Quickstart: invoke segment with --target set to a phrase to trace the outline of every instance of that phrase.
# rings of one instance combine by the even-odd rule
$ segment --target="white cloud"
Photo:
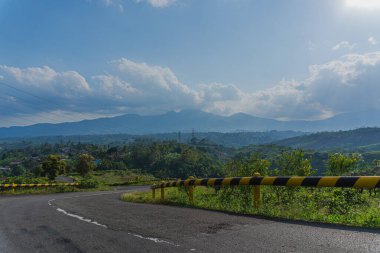
[[[113,69],[111,74],[95,76],[94,78],[97,87],[107,87],[108,92],[101,93],[106,94],[111,100],[115,99],[121,101],[123,105],[130,109],[132,107],[138,108],[143,111],[162,112],[174,109],[189,108],[199,105],[201,101],[200,94],[179,81],[175,74],[169,68],[165,67],[150,65],[143,62],[139,63],[122,57],[121,59],[112,61],[111,65]]]
[[[169,68],[131,61],[131,60],[124,58],[110,62],[111,69],[109,74],[94,75],[88,81],[76,71],[59,72],[47,66],[41,67],[31,67],[23,69],[4,65],[0,65],[0,76],[3,76],[2,82],[10,85],[16,89],[1,85],[0,92],[3,96],[0,100],[0,108],[6,108],[9,115],[21,113],[26,114],[35,114],[41,111],[47,112],[59,109],[63,111],[76,113],[112,115],[129,112],[148,113],[159,113],[174,109],[195,108],[201,104],[201,95],[181,82]],[[38,97],[34,97],[27,94],[34,94]],[[39,97],[47,98],[40,101]]]
[[[313,42],[309,41],[308,44],[308,50],[310,51],[314,51],[316,48],[316,46]]]
[[[163,8],[168,7],[174,4],[177,0],[133,0],[134,2],[138,4],[141,3],[145,3],[155,8]],[[120,12],[124,12],[124,10],[125,0],[98,0],[99,2],[107,7],[117,7]]]
[[[356,45],[355,43],[353,44],[349,43],[351,42],[346,41],[342,41],[331,48],[333,49],[331,50],[336,51],[342,49],[351,50],[349,51],[353,50]]]
[[[121,80],[117,77],[110,75],[100,75],[98,76],[93,76],[92,78],[94,81],[94,88],[98,94],[106,97],[110,97],[112,99],[122,99],[127,96],[133,96],[136,94],[142,93],[140,91],[133,87],[128,83],[122,80]]]
[[[310,76],[305,80],[301,82],[292,81],[290,82],[282,82],[269,89],[254,93],[245,93],[241,101],[233,106],[233,112],[244,111],[251,114],[266,117],[281,119],[319,119],[329,117],[341,112],[353,111],[369,109],[380,109],[380,98],[376,95],[380,93],[380,52],[375,52],[366,54],[357,54],[347,55],[338,60],[332,61],[325,64],[310,66]]]
[[[152,7],[159,8],[167,7],[171,5],[177,1],[175,0],[136,0],[137,3],[140,3],[145,2],[151,5]]]
[[[368,43],[371,45],[377,45],[378,43],[378,41],[372,36],[371,35],[368,39]]]
[[[127,113],[139,113],[146,114],[163,113],[170,110],[178,110],[192,108],[226,115],[241,112],[263,117],[287,120],[292,119],[322,119],[343,112],[380,108],[380,51],[366,54],[350,54],[333,61],[323,64],[310,66],[309,77],[302,81],[290,80],[282,81],[270,88],[256,92],[245,92],[236,85],[218,83],[202,84],[192,87],[181,82],[170,68],[138,62],[123,58],[110,62],[110,68],[107,74],[95,75],[87,80],[76,71],[67,71],[59,72],[47,66],[41,67],[20,68],[0,65],[1,82],[10,84],[18,89],[47,98],[45,102],[0,85],[0,114],[17,120],[17,114],[25,118],[37,118],[58,111],[63,115],[74,114],[77,119],[96,115],[103,116]],[[34,104],[29,101],[34,98]]]
[[[107,6],[109,6],[113,4],[113,0],[102,0],[103,3]]]
[[[55,111],[64,111],[70,114],[83,114],[87,98],[93,93],[85,78],[75,71],[70,71],[58,72],[47,66],[41,67],[18,68],[4,65],[0,65],[0,73],[3,77],[0,84],[0,113],[2,122],[15,122],[20,125],[41,122],[51,122],[74,121],[78,118],[67,117],[63,117],[59,114]]]
[[[345,0],[345,3],[347,7],[364,9],[373,10],[379,8],[380,8],[380,2],[377,0]]]
[[[51,96],[61,96],[68,97],[79,96],[91,92],[90,87],[85,78],[75,71],[56,72],[56,71],[47,66],[39,67],[31,67],[23,69],[15,67],[11,67],[4,65],[0,65],[0,75],[2,75],[4,80],[13,84],[20,89],[31,90],[37,89],[45,94],[49,94]]]
[[[233,100],[237,100],[241,98],[243,94],[241,90],[240,90],[236,85],[232,84],[212,83],[210,84],[201,84],[200,87],[200,93],[204,101],[220,101]]]
[[[104,5],[108,7],[112,6],[118,8],[120,12],[124,12],[124,9],[123,0],[100,0],[100,2],[104,4]]]

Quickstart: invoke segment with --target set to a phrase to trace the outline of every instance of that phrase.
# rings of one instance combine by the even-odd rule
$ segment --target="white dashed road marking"
[[[56,208],[57,211],[63,214],[68,216],[79,220],[85,222],[102,227],[108,229],[107,225],[102,224],[90,219],[74,214],[70,213],[63,209],[55,207],[52,202],[56,200],[57,199],[52,199],[47,202],[49,206]],[[143,236],[138,234],[127,232],[127,234],[136,237],[140,239],[148,240],[156,243],[167,244],[172,246],[179,247],[180,245],[175,244],[171,242],[163,240],[158,238],[148,237]],[[78,195],[70,197],[65,197],[61,199],[67,199],[83,197],[95,196],[113,194],[122,193],[127,191],[113,191],[115,192],[105,193],[101,193],[85,195]]]

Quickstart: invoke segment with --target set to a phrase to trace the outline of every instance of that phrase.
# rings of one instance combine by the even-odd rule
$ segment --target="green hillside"
[[[297,148],[317,150],[342,151],[376,151],[380,146],[380,128],[362,128],[358,129],[346,131],[328,132],[323,132],[317,133],[296,137],[286,139],[274,142],[275,145],[285,146],[293,148]]]

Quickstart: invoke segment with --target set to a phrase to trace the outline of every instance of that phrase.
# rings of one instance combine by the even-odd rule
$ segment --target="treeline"
[[[78,173],[85,176],[95,170],[139,170],[159,178],[185,178],[189,176],[204,177],[233,176],[250,176],[259,171],[262,175],[354,175],[360,174],[365,175],[379,174],[380,162],[375,158],[369,162],[361,154],[322,153],[298,150],[273,145],[251,146],[238,149],[227,148],[202,140],[193,139],[189,144],[180,143],[172,141],[139,140],[127,145],[117,146],[71,143],[32,145],[18,149],[8,149],[0,151],[0,176],[4,177],[11,176],[29,176],[53,178],[58,175],[66,175],[72,173]]]
[[[158,142],[144,141],[138,141],[129,145],[111,147],[102,145],[84,144],[46,144],[13,150],[5,150],[0,153],[0,165],[4,168],[10,168],[10,171],[4,170],[1,172],[3,176],[16,176],[23,175],[46,176],[52,179],[58,175],[76,173],[83,175],[89,174],[92,170],[116,170],[137,169],[156,176],[162,178],[170,177],[181,178],[191,175],[204,176],[216,176],[220,175],[221,163],[218,158],[218,154],[212,155],[205,151],[205,147],[185,144],[169,141]]]
[[[228,177],[247,176],[252,176],[256,173],[259,173],[263,176],[311,176],[315,175],[319,172],[312,167],[312,163],[305,152],[301,150],[288,150],[279,154],[272,160],[266,159],[258,152],[254,153],[249,157],[233,159],[226,163],[223,170],[223,174]],[[362,159],[360,154],[356,153],[350,154],[334,153],[328,155],[326,163],[327,170],[322,175],[331,175],[338,176],[343,175],[368,174],[374,174],[375,170],[380,166],[380,160],[374,160],[372,165],[363,164]]]

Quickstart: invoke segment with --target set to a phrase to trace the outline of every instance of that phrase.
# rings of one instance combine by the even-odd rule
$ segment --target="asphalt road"
[[[121,192],[147,189],[147,187],[124,187],[111,192],[79,193],[69,193],[52,195],[0,197],[0,252],[102,252],[248,252],[380,252],[380,231],[342,227],[270,220],[197,209],[145,204],[126,203],[119,200]]]

